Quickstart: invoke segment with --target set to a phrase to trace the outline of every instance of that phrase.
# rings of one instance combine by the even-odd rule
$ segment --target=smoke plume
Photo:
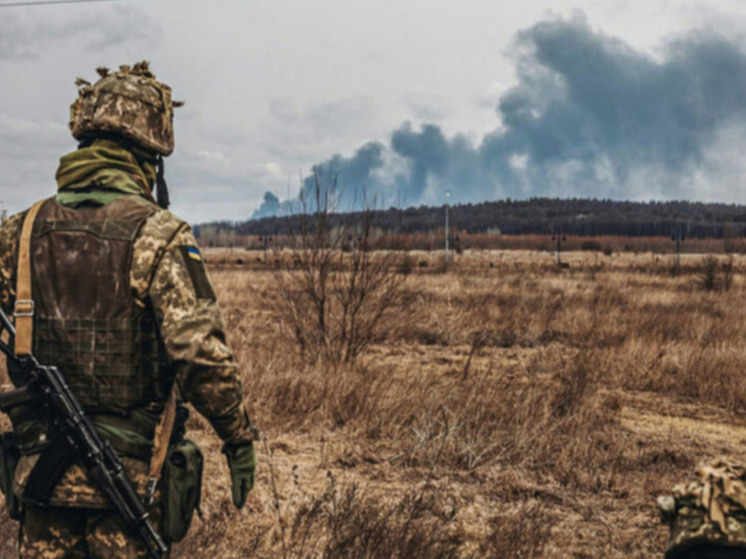
[[[733,140],[746,145],[746,134],[739,132],[746,121],[746,55],[737,43],[711,33],[696,32],[668,41],[657,58],[636,50],[623,41],[592,29],[581,13],[568,18],[545,20],[517,34],[511,55],[516,67],[517,83],[503,94],[498,103],[496,128],[475,146],[465,136],[446,137],[436,124],[424,124],[417,129],[407,121],[391,134],[389,145],[369,142],[349,158],[337,155],[313,168],[319,177],[336,176],[342,192],[343,210],[359,206],[361,188],[376,196],[380,204],[417,204],[442,200],[442,193],[449,188],[454,202],[471,202],[506,197],[521,198],[543,196],[631,199],[668,198],[708,198],[708,188],[723,176],[737,177],[741,174],[722,171],[723,159],[717,152],[725,137],[731,152]],[[314,179],[308,176],[302,188],[308,188]]]

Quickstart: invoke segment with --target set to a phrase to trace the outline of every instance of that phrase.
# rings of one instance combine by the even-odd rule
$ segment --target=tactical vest
[[[166,373],[164,349],[159,339],[153,311],[136,298],[130,284],[130,274],[134,242],[143,224],[157,210],[153,205],[134,196],[123,196],[102,207],[76,209],[63,206],[51,198],[43,204],[36,219],[31,237],[32,291],[35,306],[33,351],[40,362],[56,365],[63,373],[71,390],[86,410],[93,413],[122,413],[155,401],[166,401],[169,384]],[[23,384],[24,379],[14,378],[14,371],[10,371],[15,385]]]

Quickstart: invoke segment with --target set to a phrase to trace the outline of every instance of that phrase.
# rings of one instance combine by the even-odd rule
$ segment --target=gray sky
[[[0,198],[11,212],[25,208],[35,199],[52,193],[58,157],[76,146],[67,129],[68,109],[76,94],[75,77],[96,78],[95,68],[150,59],[153,71],[187,104],[176,113],[176,152],[166,161],[174,211],[191,221],[247,219],[259,206],[266,190],[283,199],[293,196],[313,167],[341,154],[327,169],[370,184],[385,204],[442,203],[446,187],[457,201],[540,195],[627,198],[689,198],[745,203],[743,150],[746,138],[746,77],[736,71],[746,67],[746,3],[734,0],[689,1],[645,0],[568,1],[422,0],[252,0],[127,0],[94,4],[0,8]],[[370,142],[378,142],[363,164],[355,152]]]

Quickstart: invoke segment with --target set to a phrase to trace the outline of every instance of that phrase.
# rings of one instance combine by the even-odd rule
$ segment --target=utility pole
[[[561,228],[555,226],[552,236],[552,240],[556,242],[556,248],[557,264],[560,268],[562,266],[561,257],[561,242],[566,240],[566,236],[562,233]]]
[[[676,268],[678,269],[680,266],[681,242],[685,241],[685,235],[681,226],[678,226],[672,235],[672,241],[676,241]]]
[[[268,263],[268,244],[273,240],[271,236],[267,235],[260,235],[259,237],[259,241],[264,243],[263,244],[264,256],[265,265],[269,264]]]
[[[351,245],[352,252],[354,261],[357,257],[359,245],[362,243],[362,236],[355,231],[355,234],[348,234],[348,241]]]
[[[454,230],[450,238],[450,253],[451,265],[455,267],[455,254],[459,251],[460,243],[460,239],[459,234],[458,236]]]
[[[445,192],[446,196],[445,213],[445,266],[447,270],[449,259],[449,206],[450,190],[447,189]]]

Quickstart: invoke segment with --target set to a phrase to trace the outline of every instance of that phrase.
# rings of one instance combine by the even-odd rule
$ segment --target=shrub
[[[310,362],[322,360],[330,364],[352,363],[379,334],[384,320],[395,305],[406,274],[398,274],[397,253],[379,250],[386,245],[385,237],[373,227],[373,210],[369,208],[353,221],[351,217],[331,223],[336,197],[335,181],[323,184],[317,173],[311,192],[301,189],[299,214],[287,218],[298,222],[298,232],[289,224],[289,242],[293,252],[293,267],[275,270],[274,279],[281,297],[273,299],[274,309],[281,318],[283,325],[296,341],[299,354]]]
[[[731,254],[723,264],[715,255],[709,255],[702,260],[696,275],[696,283],[699,289],[706,291],[728,291],[732,284],[734,269],[734,261]]]
[[[703,260],[697,277],[697,285],[701,290],[712,291],[719,287],[718,274],[719,263],[717,257],[710,255]]]

